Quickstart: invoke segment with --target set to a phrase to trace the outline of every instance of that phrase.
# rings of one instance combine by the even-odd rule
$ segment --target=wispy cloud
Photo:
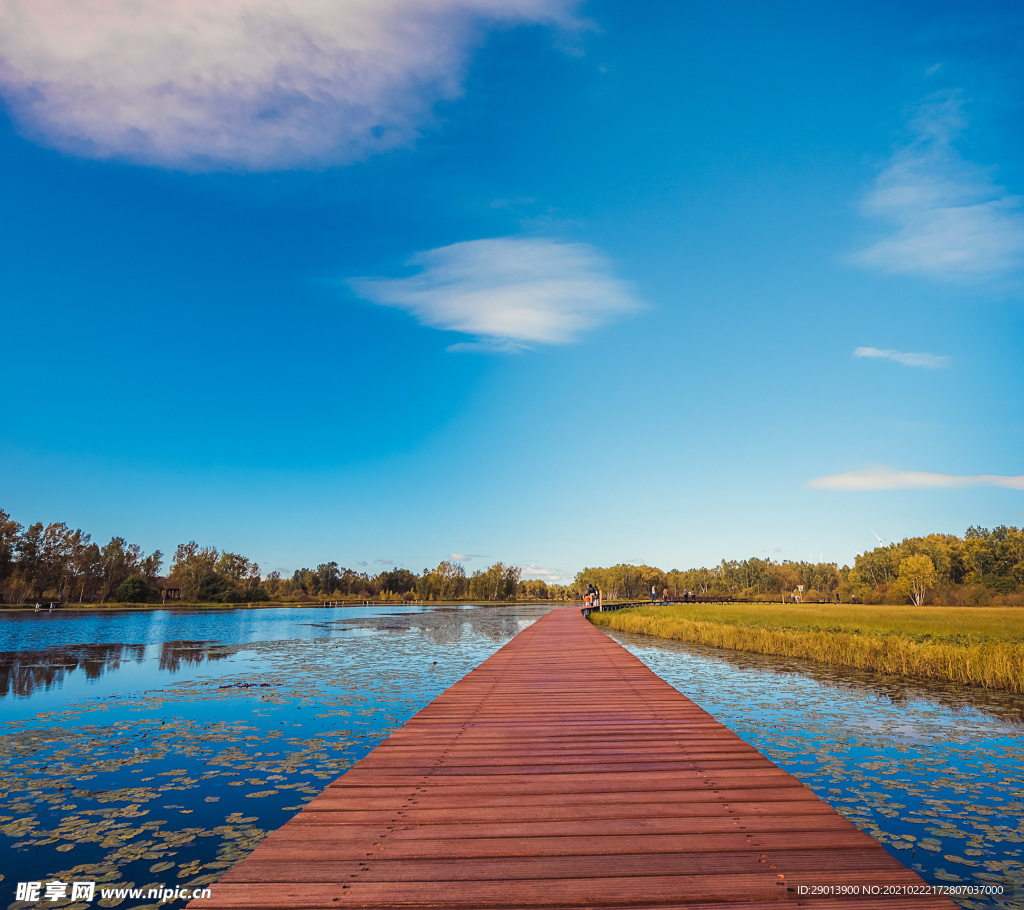
[[[484,28],[496,24],[541,23],[572,27],[574,0],[220,0],[6,0],[0,7],[0,89],[25,129],[39,139],[62,149],[93,157],[116,157],[174,167],[263,169],[349,161],[411,141],[436,100],[459,96],[469,51]]]
[[[880,349],[873,347],[862,347],[855,348],[853,357],[864,358],[876,358],[890,360],[908,366],[935,369],[948,366],[951,358],[946,355],[939,355],[928,353],[918,353],[902,352],[890,349]]]
[[[988,486],[1024,491],[1024,475],[1011,476],[1001,475],[958,475],[913,471],[902,471],[884,467],[875,467],[869,469],[816,478],[804,484],[807,488],[837,491],[854,492],[888,490],[954,488]]]
[[[409,264],[421,268],[418,275],[396,279],[359,279],[349,282],[359,295],[375,303],[409,311],[424,325],[472,336],[476,341],[451,346],[456,350],[475,348],[516,350],[535,344],[562,344],[576,339],[580,334],[618,316],[638,310],[642,306],[624,283],[613,277],[609,264],[589,245],[534,238],[500,238],[464,242],[417,254]]]
[[[853,256],[857,263],[891,273],[915,274],[942,281],[978,282],[1006,276],[1024,267],[1024,200],[994,182],[992,171],[964,159],[954,146],[965,125],[959,98],[954,94],[936,95],[921,106],[912,124],[913,140],[895,155],[864,202],[864,213],[891,222],[895,231]]]
[[[531,564],[521,567],[521,577],[524,579],[537,579],[556,584],[563,583],[564,575],[561,570],[547,568]]]
[[[450,559],[456,562],[465,562],[480,558],[485,558],[480,554],[468,554],[453,553],[449,554],[449,559]]]

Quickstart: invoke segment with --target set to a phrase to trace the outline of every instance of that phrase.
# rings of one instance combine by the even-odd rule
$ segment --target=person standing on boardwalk
[[[651,591],[651,601],[653,604],[656,600],[656,586],[652,584]]]

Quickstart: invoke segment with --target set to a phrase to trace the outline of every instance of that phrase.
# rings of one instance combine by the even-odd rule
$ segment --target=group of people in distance
[[[679,601],[684,602],[696,602],[696,594],[691,590],[683,590]],[[662,604],[669,604],[669,592],[667,587],[663,589],[663,597]],[[656,586],[652,585],[651,592],[651,603],[657,603],[657,597]]]
[[[585,592],[583,600],[586,607],[600,607],[601,603],[601,597],[599,589],[593,583],[588,583]],[[696,602],[697,598],[696,594],[691,590],[684,590],[681,595],[675,602]],[[669,591],[667,587],[663,589],[662,599],[661,603],[666,604],[670,603],[669,596]],[[656,586],[652,585],[651,590],[651,604],[658,602]]]

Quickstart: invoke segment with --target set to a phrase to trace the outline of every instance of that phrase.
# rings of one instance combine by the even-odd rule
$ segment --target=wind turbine
[[[878,535],[872,530],[873,537],[874,535],[878,541],[879,546],[883,546],[885,544],[885,540]]]

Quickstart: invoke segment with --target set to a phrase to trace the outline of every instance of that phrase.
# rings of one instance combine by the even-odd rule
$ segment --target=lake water
[[[223,612],[9,613],[0,615],[0,816],[0,906],[89,908],[100,903],[62,901],[16,902],[17,882],[96,881],[99,887],[193,887],[208,884],[425,704],[547,611],[536,606],[439,608],[398,606],[365,608],[244,610]],[[809,664],[745,656],[627,636],[615,636],[660,675],[805,783],[932,883],[997,885],[1005,897],[957,898],[964,907],[1022,907],[1024,704],[1017,698],[942,687],[913,687],[867,674],[825,672]],[[128,900],[121,907],[156,906],[154,901]]]

